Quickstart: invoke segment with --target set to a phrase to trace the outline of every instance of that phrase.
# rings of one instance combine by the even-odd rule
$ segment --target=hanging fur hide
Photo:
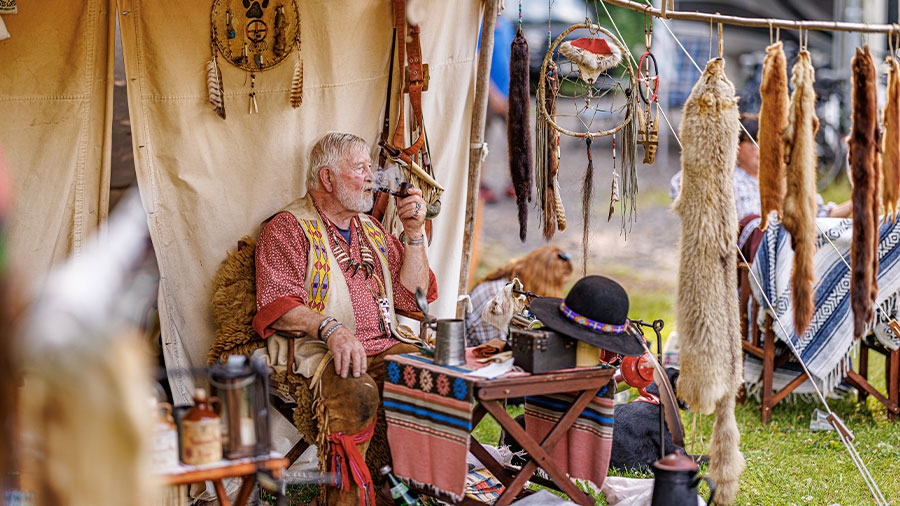
[[[854,335],[858,338],[862,336],[874,316],[872,297],[875,272],[877,231],[877,222],[874,203],[877,193],[877,176],[875,163],[877,136],[877,100],[875,67],[867,46],[864,50],[858,48],[851,62],[852,76],[852,127],[848,142],[852,185],[853,225],[853,239],[851,245],[851,281],[850,286],[851,306],[854,316]]]
[[[510,172],[515,191],[518,214],[520,240],[524,242],[526,237],[528,216],[528,204],[531,200],[533,180],[531,139],[530,132],[530,97],[528,45],[520,25],[511,45],[508,126],[508,141]]]
[[[891,216],[892,220],[896,222],[898,216],[897,211],[897,202],[900,197],[900,63],[894,58],[889,56],[885,59],[888,66],[888,75],[886,101],[883,111],[883,128],[882,150],[883,154],[882,173],[883,184],[882,189],[882,203],[885,213]]]
[[[739,477],[744,467],[744,460],[738,448],[740,436],[734,418],[734,399],[742,379],[742,361],[737,294],[736,229],[737,223],[733,186],[733,175],[736,162],[739,127],[739,114],[734,87],[724,73],[724,60],[717,58],[709,61],[685,104],[679,135],[683,148],[681,162],[683,174],[681,191],[673,206],[682,219],[678,296],[676,309],[679,328],[681,365],[678,394],[694,412],[704,414],[717,413],[709,454],[711,459],[710,474],[716,476],[717,504],[732,505],[737,493]]]
[[[783,134],[787,182],[783,213],[784,228],[790,234],[794,253],[794,262],[791,278],[792,299],[795,331],[800,336],[809,325],[814,309],[814,256],[816,249],[816,162],[815,134],[818,127],[818,120],[815,114],[816,95],[813,88],[814,70],[807,50],[799,53],[792,71],[792,81],[794,89],[791,99],[788,125]]]
[[[761,222],[759,227],[762,231],[767,229],[769,216],[774,211],[781,218],[786,187],[782,135],[788,123],[789,94],[786,59],[782,42],[780,41],[767,47],[767,54],[764,61],[760,89],[762,101],[759,114],[759,127],[758,140],[760,157],[758,173],[761,208]]]
[[[559,131],[551,125],[541,114],[536,120],[536,143],[535,172],[537,196],[542,211],[541,218],[543,235],[545,239],[550,240],[557,230],[557,226],[561,224],[560,231],[565,229],[565,215],[563,209],[562,216],[558,216],[558,211],[562,206],[558,190],[559,148]],[[545,83],[544,108],[550,118],[556,118],[556,98],[559,87],[559,78],[556,63],[549,62]]]

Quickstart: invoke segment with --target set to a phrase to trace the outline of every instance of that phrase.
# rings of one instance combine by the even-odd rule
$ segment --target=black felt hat
[[[533,299],[530,304],[530,310],[547,328],[600,348],[623,355],[638,356],[644,353],[642,338],[628,320],[629,300],[624,288],[612,279],[596,275],[591,275],[578,280],[568,293],[565,299],[543,297]]]

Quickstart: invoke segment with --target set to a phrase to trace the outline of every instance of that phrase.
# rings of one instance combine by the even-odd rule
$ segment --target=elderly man
[[[437,298],[437,286],[426,255],[424,228],[426,206],[420,190],[412,188],[408,197],[397,198],[397,215],[403,227],[402,240],[386,232],[380,223],[365,214],[373,207],[373,176],[369,145],[353,134],[327,133],[311,149],[307,179],[308,194],[288,205],[265,224],[258,238],[256,251],[257,311],[253,321],[254,329],[268,341],[271,356],[274,341],[294,336],[295,372],[310,379],[316,403],[323,411],[316,413],[320,441],[327,444],[331,470],[337,472],[339,490],[326,490],[327,504],[372,504],[375,498],[371,474],[363,461],[374,430],[384,378],[384,356],[417,350],[416,346],[400,341],[394,309],[416,310],[414,293],[418,287],[426,291],[429,302]],[[333,356],[333,368],[327,365]]]

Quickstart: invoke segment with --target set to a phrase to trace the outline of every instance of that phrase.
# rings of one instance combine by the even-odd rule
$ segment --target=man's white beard
[[[369,193],[368,195],[364,192],[354,193],[342,183],[336,184],[336,197],[340,204],[349,210],[360,213],[365,213],[372,209],[374,202],[374,193]]]

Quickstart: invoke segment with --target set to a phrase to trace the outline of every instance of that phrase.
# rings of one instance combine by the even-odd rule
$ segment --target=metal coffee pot
[[[701,479],[706,481],[709,485],[710,493],[707,503],[711,503],[715,495],[715,484],[707,477],[698,477],[698,465],[689,457],[680,453],[671,453],[651,465],[655,478],[651,506],[697,506],[697,488]]]

